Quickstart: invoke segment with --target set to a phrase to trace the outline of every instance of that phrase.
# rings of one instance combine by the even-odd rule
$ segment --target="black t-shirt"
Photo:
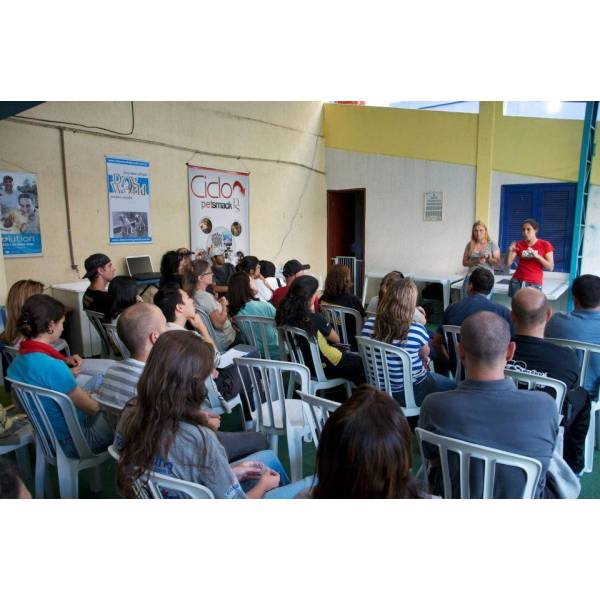
[[[84,294],[82,301],[84,310],[89,310],[105,314],[109,308],[109,302],[108,293],[105,291],[95,290],[88,288]]]
[[[229,280],[235,271],[234,266],[230,263],[226,263],[220,267],[213,264],[212,268],[213,272],[213,279],[215,284],[219,286],[227,286]]]
[[[579,362],[575,351],[570,348],[555,345],[540,338],[521,335],[514,335],[513,340],[516,344],[516,350],[513,359],[525,363],[527,369],[545,372],[548,377],[562,381],[567,385],[567,389],[571,389],[576,385],[580,371]]]

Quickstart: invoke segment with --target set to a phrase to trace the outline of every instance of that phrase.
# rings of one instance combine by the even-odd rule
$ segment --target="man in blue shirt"
[[[478,267],[472,271],[469,277],[469,283],[467,289],[467,296],[461,300],[448,306],[444,312],[442,322],[430,343],[435,351],[436,357],[434,361],[437,373],[448,374],[448,369],[455,371],[455,359],[453,347],[446,348],[442,325],[452,325],[461,326],[464,320],[473,314],[482,311],[492,312],[499,315],[509,324],[511,335],[513,334],[513,324],[510,318],[510,313],[507,307],[491,302],[487,297],[494,285],[494,275],[488,268]]]
[[[548,322],[545,329],[545,337],[574,340],[587,343],[600,344],[600,277],[588,274],[580,276],[574,280],[572,288],[575,310],[569,313],[556,313]],[[593,399],[597,399],[600,385],[600,354],[591,354],[590,363],[584,384]]]

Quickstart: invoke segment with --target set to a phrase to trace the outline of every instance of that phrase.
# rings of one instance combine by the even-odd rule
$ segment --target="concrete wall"
[[[279,264],[296,257],[311,264],[315,272],[322,274],[326,268],[326,200],[324,144],[322,134],[322,102],[135,102],[135,130],[129,137],[70,126],[65,133],[65,150],[75,259],[82,275],[84,258],[94,252],[103,252],[112,257],[119,272],[125,272],[124,257],[133,254],[150,254],[156,269],[164,252],[190,243],[186,163],[217,168],[250,172],[250,233],[252,253]],[[71,269],[66,231],[66,212],[58,129],[53,125],[11,120],[0,121],[0,169],[37,173],[44,257],[4,258],[7,285],[25,276],[50,284],[75,280],[79,275]],[[105,154],[145,159],[150,162],[151,203],[154,242],[149,245],[109,246],[108,241],[108,208]],[[125,133],[131,126],[131,110],[129,102],[50,102],[25,112],[23,116],[94,125]]]

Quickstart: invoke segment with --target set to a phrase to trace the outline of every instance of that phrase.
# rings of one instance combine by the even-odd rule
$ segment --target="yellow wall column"
[[[490,196],[494,142],[494,136],[496,120],[502,117],[503,107],[503,102],[482,102],[480,104],[477,141],[476,186],[475,219],[480,220],[488,224],[490,209]]]

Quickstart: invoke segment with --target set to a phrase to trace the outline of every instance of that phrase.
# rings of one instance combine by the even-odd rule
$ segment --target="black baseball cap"
[[[302,264],[299,260],[293,259],[288,261],[284,265],[282,272],[285,277],[289,277],[294,275],[301,271],[305,270],[310,269],[310,265],[306,264]]]
[[[85,261],[84,265],[86,272],[83,278],[87,278],[91,280],[97,275],[97,270],[102,267],[108,264],[112,260],[106,255],[101,253],[97,253],[89,256]]]

